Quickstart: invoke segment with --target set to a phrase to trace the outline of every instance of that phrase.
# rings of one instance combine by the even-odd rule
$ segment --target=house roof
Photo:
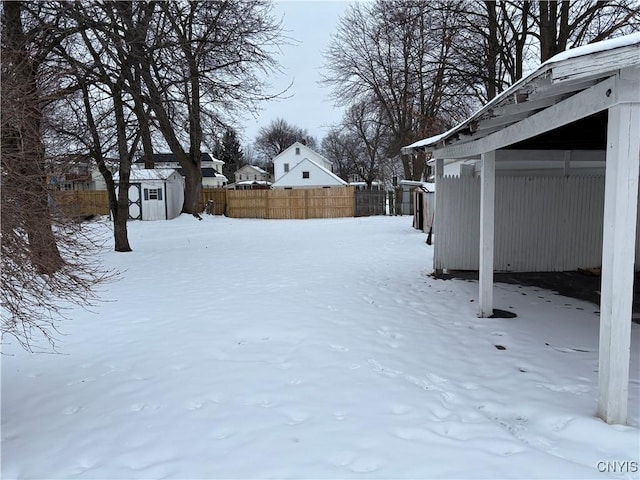
[[[616,81],[606,82],[623,69],[629,69],[631,78],[637,76],[640,63],[640,33],[629,35],[572,49],[554,56],[482,107],[462,123],[444,133],[418,141],[401,149],[406,153],[416,150],[434,151],[434,157],[445,158],[468,158],[486,151],[507,147],[521,149],[566,149],[569,144],[572,149],[604,149],[606,144],[606,109],[616,101],[612,94]],[[566,100],[570,100],[571,111],[564,115],[536,115]],[[499,136],[498,132],[510,129],[509,134]],[[516,128],[520,122],[524,128]],[[553,129],[557,133],[548,135]]]
[[[287,183],[287,179],[293,179],[295,174],[303,169],[306,162],[317,168],[338,184],[341,185],[347,186],[348,182],[345,181],[326,168],[320,165],[316,162],[308,158],[304,158],[299,162],[272,185],[277,187],[280,184],[289,185],[293,185],[291,182]],[[304,186],[306,185],[295,182],[295,186]],[[311,184],[310,182],[309,186],[320,186],[320,184]]]
[[[309,151],[323,159],[326,162],[331,165],[334,164],[330,160],[308,146],[300,142],[296,141],[282,152],[272,159],[272,161],[283,155],[287,152],[293,148],[298,147]],[[301,157],[304,159],[304,155]]]
[[[252,169],[261,174],[267,174],[269,173],[260,167],[255,165],[244,165],[244,166],[238,169],[238,171],[245,169]]]
[[[234,185],[271,185],[272,183],[268,181],[260,180],[245,180],[238,182],[234,183]]]

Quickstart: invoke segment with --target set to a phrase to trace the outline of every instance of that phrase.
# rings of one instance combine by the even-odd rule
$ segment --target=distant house
[[[180,215],[184,200],[184,179],[176,170],[167,168],[154,169],[132,168],[130,174],[128,195],[129,205],[129,218],[140,220],[169,220]],[[116,173],[114,180],[117,185],[120,176]]]
[[[300,142],[296,142],[273,159],[275,181],[271,188],[312,188],[335,187],[343,187],[349,184],[332,172],[332,163],[323,156]]]
[[[201,153],[201,160],[202,182],[202,188],[223,188],[228,182],[227,177],[221,173],[224,162],[213,157],[208,153]],[[180,175],[184,176],[181,166],[175,157],[172,153],[159,153],[153,155],[154,169],[175,169]],[[141,157],[135,160],[134,165],[137,168],[144,168],[144,158]]]
[[[59,165],[51,170],[54,170],[49,176],[49,182],[52,188],[63,191],[102,190],[106,190],[106,184],[102,175],[99,171],[93,160],[89,159],[78,161],[72,161],[68,164]],[[112,173],[116,171],[115,162],[110,162],[108,166]]]
[[[276,182],[286,174],[294,167],[305,158],[310,160],[332,173],[332,163],[322,155],[300,142],[296,142],[272,159],[274,166],[274,177]]]
[[[234,173],[235,179],[234,183],[228,185],[228,188],[232,188],[238,190],[269,189],[272,184],[270,174],[260,167],[253,165],[245,165],[239,169]]]

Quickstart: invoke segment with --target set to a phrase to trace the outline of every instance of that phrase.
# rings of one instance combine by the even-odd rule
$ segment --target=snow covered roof
[[[435,191],[435,183],[418,181],[408,180],[402,180],[399,182],[401,186],[402,185],[421,188],[426,191],[430,193],[436,192]]]
[[[640,32],[587,45],[562,52],[543,63],[531,74],[521,79],[482,107],[466,120],[453,128],[441,134],[420,140],[402,148],[403,154],[416,150],[425,150],[434,151],[450,145],[457,145],[470,143],[508,127],[599,83],[624,68],[632,67],[637,69],[640,65]]]
[[[246,180],[244,181],[237,182],[233,185],[271,185],[271,182],[266,181],[262,180]]]
[[[269,173],[260,167],[255,165],[248,165],[246,166],[250,167],[258,172],[262,174],[266,174]]]
[[[172,169],[152,169],[136,168],[132,168],[130,174],[130,182],[135,181],[163,181],[167,179],[177,172],[176,170]],[[116,183],[119,181],[119,172],[115,173],[113,178]]]

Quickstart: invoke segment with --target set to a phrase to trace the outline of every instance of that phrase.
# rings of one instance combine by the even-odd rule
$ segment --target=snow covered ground
[[[103,288],[104,301],[91,312],[78,309],[62,326],[58,355],[26,353],[14,345],[4,345],[2,363],[2,478],[200,479],[223,478],[637,478],[640,443],[638,426],[640,405],[639,326],[633,325],[629,426],[609,426],[594,416],[597,395],[598,323],[595,305],[532,288],[501,284],[496,286],[496,307],[518,313],[515,319],[477,319],[477,283],[430,278],[432,249],[406,216],[294,221],[241,220],[207,216],[202,222],[183,216],[170,222],[130,222],[131,254],[101,253],[105,265],[122,272],[119,280]],[[108,229],[106,222],[93,228]]]

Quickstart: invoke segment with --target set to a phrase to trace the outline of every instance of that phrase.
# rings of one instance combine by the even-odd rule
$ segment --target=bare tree
[[[470,88],[451,73],[450,53],[460,31],[457,16],[443,8],[436,8],[443,2],[401,1],[377,1],[369,3],[359,3],[349,8],[339,24],[338,29],[325,55],[329,72],[324,79],[325,83],[334,87],[334,97],[339,104],[346,105],[370,99],[375,102],[391,135],[384,156],[393,156],[404,146],[419,138],[437,133],[466,116],[470,110]],[[426,167],[423,161],[406,155],[403,160],[405,178],[420,180]]]
[[[356,159],[356,174],[360,180],[366,182],[367,188],[371,189],[373,182],[379,180],[381,172],[381,161],[385,156],[384,152],[388,151],[387,144],[389,140],[389,132],[384,123],[384,117],[373,102],[362,101],[351,106],[346,115],[344,121],[345,125],[359,141],[360,145],[359,154]]]
[[[453,46],[455,61],[453,69],[475,92],[480,101],[487,102],[522,77],[527,68],[547,60],[559,52],[585,44],[638,30],[640,18],[640,3],[636,0],[601,1],[507,1],[473,1],[451,2],[441,5],[441,9],[448,10],[459,18],[461,30],[458,40]]]
[[[303,142],[311,148],[315,148],[316,144],[315,138],[309,135],[307,130],[289,123],[283,119],[276,119],[266,126],[260,128],[254,143],[255,152],[261,157],[263,164],[268,164],[276,156],[297,141]]]
[[[158,47],[139,44],[140,75],[147,89],[146,102],[153,113],[162,136],[183,169],[186,185],[183,212],[196,214],[202,180],[200,167],[202,143],[205,131],[214,131],[225,128],[231,118],[240,112],[255,111],[259,101],[269,97],[262,94],[265,84],[259,73],[270,73],[277,67],[271,49],[281,43],[280,28],[271,17],[271,5],[263,0],[231,0],[223,2],[158,2],[159,15],[153,19],[156,30],[152,36],[160,42]],[[131,9],[120,6],[122,22],[132,22]]]
[[[61,8],[55,8],[48,12],[39,12],[46,21],[46,27],[29,15],[22,2],[3,2],[2,7],[2,35],[1,76],[2,82],[0,139],[2,152],[2,188],[1,192],[2,210],[1,232],[2,236],[2,273],[0,284],[3,314],[2,319],[2,337],[13,336],[23,347],[31,350],[41,335],[53,346],[57,320],[64,310],[63,303],[86,305],[94,299],[92,288],[104,278],[97,265],[87,259],[93,245],[81,224],[72,222],[61,212],[54,212],[55,202],[48,187],[47,176],[47,155],[42,133],[48,107],[66,92],[58,87],[60,78],[55,70],[48,69],[46,61],[52,47],[61,42],[70,33],[61,24]]]
[[[358,138],[343,125],[339,125],[332,128],[326,136],[322,139],[321,146],[321,150],[323,155],[333,163],[333,172],[345,181],[350,181],[357,172],[357,162],[361,149],[361,143]]]
[[[603,40],[618,34],[629,33],[637,30],[640,23],[640,2],[632,0],[604,1],[591,1],[571,2],[567,0],[546,2],[542,1],[536,2],[538,8],[536,18],[538,29],[534,34],[539,40],[540,50],[540,63],[569,48],[573,48],[585,44]]]

